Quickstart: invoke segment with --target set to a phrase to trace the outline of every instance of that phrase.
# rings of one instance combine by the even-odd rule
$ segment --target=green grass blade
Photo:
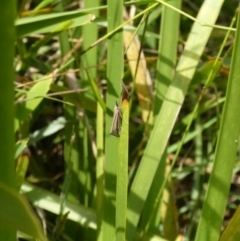
[[[156,121],[146,148],[137,173],[132,185],[129,196],[128,207],[128,220],[130,223],[130,227],[127,236],[127,240],[131,241],[137,226],[142,209],[152,183],[152,181],[167,144],[169,138],[181,107],[192,77],[195,71],[201,55],[213,28],[208,27],[204,27],[197,23],[194,23],[191,34],[188,39],[183,53],[179,61],[175,78],[169,88],[161,109],[156,119]],[[204,19],[209,24],[214,24],[218,16],[223,1],[215,2],[215,5],[207,1],[205,1],[199,13],[198,18],[200,21]],[[146,180],[143,185],[141,180]]]
[[[113,113],[113,109],[115,105],[115,102],[119,100],[120,95],[121,91],[123,72],[123,40],[122,31],[120,30],[113,35],[108,41],[107,68],[107,91],[107,105],[105,133],[105,176],[104,199],[104,208],[103,231],[103,240],[115,240],[115,216],[116,208],[115,210],[116,192],[116,182],[117,160],[117,151],[119,139],[115,137],[110,135],[110,129],[112,121]],[[123,1],[116,0],[108,1],[108,33],[112,31],[122,23],[123,19],[122,13],[123,11]]]
[[[159,50],[158,48],[159,55],[157,65],[157,80],[155,86],[156,93],[154,105],[155,107],[154,112],[156,116],[160,109],[162,103],[166,94],[168,88],[173,78],[174,74],[174,70],[176,63],[177,44],[178,42],[179,29],[180,15],[175,11],[163,5],[162,14],[161,24],[160,31],[161,37],[159,41]],[[181,8],[181,1],[171,1],[171,5],[177,8]]]
[[[16,143],[15,144],[15,159],[19,157],[19,156],[26,147],[28,143],[28,139],[25,139],[21,140]]]
[[[57,215],[59,214],[60,206],[60,197],[57,195],[49,191],[30,184],[26,182],[22,185],[21,190],[21,192],[25,195],[32,204],[38,207],[55,214]],[[83,226],[86,226],[92,229],[96,229],[97,228],[96,223],[96,215],[94,211],[79,204],[75,204],[71,202],[67,201],[66,200],[65,211],[66,212],[70,211],[68,218],[78,223]]]
[[[111,31],[108,31],[108,33],[102,37],[100,38],[90,46],[81,53],[84,53],[88,51],[96,45],[113,35],[115,33],[122,30],[124,27],[126,25],[133,20],[138,18],[143,15],[147,12],[156,7],[160,3],[155,3],[153,4],[145,9],[141,12],[135,15],[133,18],[123,22],[124,23],[120,22],[119,21],[119,25],[115,25],[115,28],[112,28],[111,26]],[[109,28],[109,25],[108,26]]]
[[[240,240],[240,231],[239,227],[240,213],[240,207],[239,205],[235,212],[233,216],[228,224],[228,225],[224,231],[219,241],[239,240]]]
[[[240,67],[239,69],[240,61],[240,18],[238,17],[237,29],[233,52],[233,54],[228,83],[226,98],[224,106],[220,129],[219,138],[217,144],[212,172],[210,178],[202,213],[195,240],[198,241],[205,240],[214,241],[219,239],[219,235],[227,201],[231,182],[232,173],[236,158],[240,129],[240,110],[239,106],[240,100],[239,90],[240,86]]]
[[[44,77],[44,80],[39,80],[26,94],[26,101],[20,103],[16,105],[15,110],[16,114],[15,121],[15,131],[18,130],[22,122],[25,121],[29,114],[34,111],[37,108],[48,92],[50,88],[50,86],[52,82],[52,75],[47,75],[49,76]]]
[[[154,109],[155,115],[159,112],[162,102],[169,86],[173,78],[174,74],[174,70],[176,62],[176,57],[178,42],[178,34],[180,15],[179,13],[163,5],[162,10],[159,47],[158,52],[159,54],[157,66],[157,78],[155,86],[156,93],[154,105]],[[165,216],[163,210],[169,215],[162,220],[163,224],[163,232],[166,238],[172,239],[176,238],[177,229],[175,229],[176,225],[174,225],[175,221],[171,221],[168,219],[174,217],[169,214],[176,214],[172,211],[175,209],[163,204],[161,206],[167,207],[162,210],[160,207],[161,202],[160,201],[159,194],[160,185],[166,177],[164,175],[166,167],[166,155],[164,155],[163,160],[159,166],[157,170],[142,213],[141,223],[144,227],[145,232],[154,233],[158,234],[160,220],[161,216]],[[180,9],[181,5],[181,1],[171,1],[171,5],[172,5]],[[167,232],[166,229],[171,230],[171,232]],[[169,206],[172,202],[167,202]],[[168,191],[166,188],[165,195]],[[166,224],[166,220],[168,221],[168,225]],[[161,203],[165,203],[164,201]]]
[[[23,183],[25,179],[26,174],[28,169],[30,156],[29,154],[29,150],[26,150],[20,157],[19,156],[17,160],[16,171],[16,180],[17,190],[20,190],[20,188]]]
[[[1,78],[0,82],[1,86],[0,91],[0,111],[1,115],[0,122],[0,131],[1,135],[0,142],[0,155],[2,159],[0,165],[0,181],[9,186],[15,189],[16,185],[15,175],[14,148],[14,123],[13,125],[14,111],[13,105],[14,99],[14,86],[13,88],[14,76],[13,64],[14,54],[14,42],[15,34],[14,23],[16,7],[14,2],[16,1],[10,0],[8,1],[0,1],[1,16],[0,19],[0,36],[1,40],[0,51],[1,58],[0,59],[0,68]],[[16,240],[16,232],[7,229],[1,225],[0,228],[0,240],[11,241]],[[4,210],[3,206],[2,208],[3,212]]]
[[[95,112],[97,112],[97,116],[99,123],[97,123],[97,129],[101,124],[101,128],[97,130],[99,137],[100,145],[100,149],[102,148],[103,134],[103,113],[99,109],[99,103],[102,107],[105,112],[106,110],[106,106],[101,93],[102,90],[99,88],[100,84],[97,74],[97,68],[93,68],[85,69],[85,73],[81,72],[82,81],[81,86],[87,86],[91,88],[94,94],[86,92],[84,96],[88,96],[94,100],[92,101],[97,102],[95,108]],[[82,29],[83,44],[82,47],[83,49],[87,48],[90,44],[98,39],[99,32],[98,31],[98,26],[92,23],[91,24],[83,26]],[[86,68],[86,66],[97,66],[98,62],[98,51],[99,49],[97,45],[95,48],[81,56],[81,68]],[[99,0],[85,0],[85,8],[88,9],[92,7],[99,7]],[[92,11],[95,17],[99,15],[99,10],[96,9]],[[91,34],[88,33],[91,32]]]
[[[1,56],[0,61],[1,83],[0,94],[0,111],[1,115],[0,122],[0,131],[1,135],[0,142],[0,155],[2,158],[0,165],[0,180],[14,188],[15,184],[14,178],[15,176],[14,170],[15,165],[14,160],[14,144],[13,121],[14,112],[13,107],[14,98],[13,91],[13,86],[14,74],[13,67],[14,45],[14,29],[13,25],[14,17],[14,7],[15,9],[14,1],[8,1],[8,3],[4,2],[1,2],[0,5],[3,12],[0,21],[0,35],[1,39],[0,52]]]
[[[36,12],[41,9],[49,5],[50,5],[50,4],[55,2],[55,0],[44,0],[42,1],[36,6],[32,12]]]
[[[127,200],[128,178],[128,148],[129,132],[128,130],[129,126],[128,122],[129,118],[129,102],[126,100],[124,100],[122,106],[122,127],[121,132],[118,149],[117,172],[117,182],[116,205],[116,241],[119,241],[126,240],[126,226],[127,206]]]
[[[22,37],[30,34],[43,33],[53,32],[57,30],[55,29],[61,28],[67,23],[69,29],[70,28],[77,27],[91,22],[93,18],[93,14],[84,14],[78,11],[70,11],[72,12],[54,13],[36,16],[31,17],[21,18],[16,21],[17,35],[18,37]]]
[[[90,84],[91,87],[95,97],[102,107],[105,113],[106,109],[106,105],[102,97],[101,96],[99,89],[97,85],[92,77],[88,71],[86,69],[86,71]],[[91,63],[87,63],[90,64],[91,66]]]
[[[67,201],[71,201],[77,204],[81,202],[77,197],[79,190],[82,185],[80,185],[79,176],[79,162],[82,151],[82,140],[79,136],[80,134],[79,120],[77,116],[76,111],[78,104],[75,106],[70,106],[65,104],[63,107],[65,120],[66,120],[64,131],[65,136],[64,145],[64,151],[65,171],[64,182],[68,186],[65,190],[63,185],[62,190],[62,195],[66,197],[66,199],[61,201],[61,205],[57,214],[63,212],[63,207]],[[66,56],[71,50],[71,45],[69,41],[69,36],[67,31],[64,31],[59,34],[59,39],[61,54],[61,56]],[[78,84],[73,81],[76,81],[76,75],[70,73],[65,76],[64,80],[69,89],[73,88]],[[64,8],[63,1],[56,6],[55,10],[62,12]],[[71,69],[73,68],[73,64],[67,67]],[[76,99],[78,100],[79,95],[76,92]],[[64,100],[66,100],[68,96],[64,96]],[[75,139],[73,142],[73,135],[75,135]],[[64,207],[64,212],[67,212],[65,208]]]
[[[98,149],[97,156],[96,171],[97,185],[96,183],[97,189],[97,195],[96,199],[97,203],[97,220],[98,236],[97,241],[102,241],[102,228],[103,210],[104,206],[103,205],[103,201],[104,195],[103,197],[104,191],[104,151],[103,153],[104,147],[104,127],[103,125],[104,113],[101,105],[98,102],[97,107],[97,125],[96,129],[97,129],[96,133],[96,137],[97,151]]]
[[[91,206],[96,208],[97,216],[97,240],[100,241],[102,240],[102,230],[103,208],[103,197],[104,175],[104,124],[104,113],[106,110],[106,105],[104,101],[102,96],[101,89],[99,89],[100,83],[97,72],[98,68],[93,67],[89,69],[85,67],[92,66],[97,66],[98,62],[98,54],[99,48],[97,45],[96,47],[87,52],[83,55],[81,55],[81,68],[85,69],[85,72],[81,71],[80,73],[82,81],[81,82],[81,87],[85,87],[92,88],[92,92],[90,91],[84,94],[85,97],[89,97],[91,99],[95,102],[97,102],[94,110],[96,113],[96,143],[97,147],[96,166],[96,182],[94,196]],[[90,45],[98,39],[99,34],[99,30],[97,25],[93,23],[82,26],[82,32],[81,37],[83,38],[82,49],[86,49]],[[90,9],[93,7],[99,7],[99,0],[85,0],[84,5],[85,9]],[[91,11],[97,18],[99,15],[99,9],[95,8],[97,9]],[[89,175],[92,175],[90,168],[89,170]],[[89,167],[91,167],[91,163],[89,163]]]

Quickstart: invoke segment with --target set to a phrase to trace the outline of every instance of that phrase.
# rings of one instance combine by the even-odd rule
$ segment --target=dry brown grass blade
[[[139,60],[139,64],[138,61],[138,57],[140,49],[140,44],[139,40],[137,36],[134,37],[134,34],[130,32],[125,31],[123,35],[124,37],[124,41],[125,49],[127,49],[126,54],[128,61],[131,73],[134,79],[134,75],[135,77],[135,89],[142,111],[142,121],[151,123],[153,114],[152,113],[151,108],[153,100],[153,88],[152,83],[145,59],[144,53],[141,51]],[[128,44],[131,43],[130,45]]]

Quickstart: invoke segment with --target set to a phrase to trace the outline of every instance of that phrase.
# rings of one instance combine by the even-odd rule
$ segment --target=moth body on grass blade
[[[118,105],[116,101],[114,109],[114,113],[113,117],[112,124],[110,131],[110,134],[115,136],[118,137],[120,136],[122,121],[122,113],[121,109]]]

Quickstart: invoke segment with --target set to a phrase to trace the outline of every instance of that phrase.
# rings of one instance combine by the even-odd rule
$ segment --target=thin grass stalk
[[[96,172],[96,176],[97,180],[96,179],[97,185],[96,183],[97,189],[97,241],[102,241],[103,239],[102,229],[103,209],[103,201],[104,195],[103,197],[104,191],[104,152],[103,154],[104,146],[104,141],[103,136],[104,138],[103,117],[104,113],[101,105],[98,102],[97,107],[97,121],[96,134],[97,154]]]

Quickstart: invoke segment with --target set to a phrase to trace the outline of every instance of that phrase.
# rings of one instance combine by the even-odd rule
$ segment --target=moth
[[[113,117],[111,129],[110,130],[110,134],[114,136],[118,137],[120,136],[122,121],[122,112],[120,106],[119,108],[117,101],[115,104]]]

